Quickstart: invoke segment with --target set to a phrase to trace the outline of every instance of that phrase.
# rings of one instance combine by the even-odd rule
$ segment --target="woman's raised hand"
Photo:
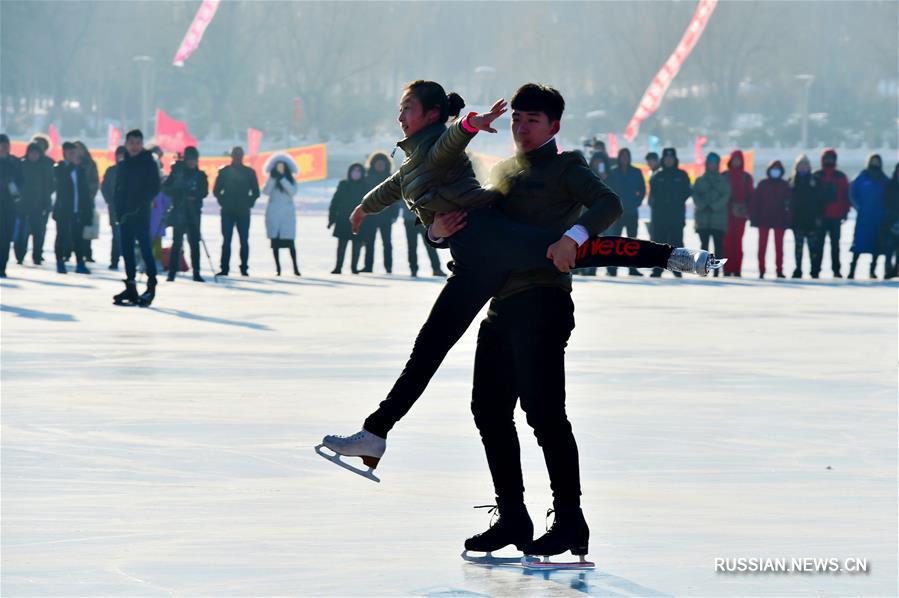
[[[498,118],[507,111],[507,103],[504,99],[500,99],[491,107],[490,111],[484,114],[480,114],[469,117],[468,122],[471,126],[481,131],[496,133],[496,129],[492,127],[492,122]]]

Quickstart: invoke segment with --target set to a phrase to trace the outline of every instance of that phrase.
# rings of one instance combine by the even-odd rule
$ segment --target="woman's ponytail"
[[[464,100],[457,92],[450,92],[447,96],[447,106],[448,116],[454,118],[458,117],[465,106]]]

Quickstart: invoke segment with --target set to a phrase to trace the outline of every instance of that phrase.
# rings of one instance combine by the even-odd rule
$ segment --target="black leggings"
[[[488,300],[499,291],[512,271],[555,267],[546,256],[547,247],[559,239],[559,233],[511,221],[492,208],[483,208],[469,213],[466,226],[448,239],[454,263],[453,272],[438,296],[414,343],[409,360],[393,387],[374,413],[365,420],[364,429],[384,438],[390,430],[409,410],[421,395],[448,352],[456,343]],[[582,244],[575,267],[596,267],[615,266],[640,268],[665,267],[674,247],[648,241],[618,237],[594,237]]]

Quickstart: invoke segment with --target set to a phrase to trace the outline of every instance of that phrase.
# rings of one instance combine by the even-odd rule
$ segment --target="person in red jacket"
[[[834,278],[842,278],[840,270],[840,232],[842,223],[846,221],[851,205],[849,199],[849,182],[847,176],[836,168],[837,164],[837,152],[832,149],[827,149],[823,152],[821,160],[822,169],[815,172],[813,176],[821,191],[825,202],[825,209],[821,227],[818,232],[817,236],[819,247],[817,254],[817,263],[812,266],[813,271],[820,271],[820,263],[823,257],[825,234],[830,236],[831,264]]]
[[[742,150],[735,150],[729,158],[727,175],[730,182],[731,191],[727,229],[724,241],[725,255],[728,260],[724,266],[724,276],[741,276],[743,249],[742,243],[748,211],[748,206],[753,190],[753,180],[752,175],[744,171],[744,156]]]
[[[774,235],[776,274],[777,278],[785,278],[783,271],[783,249],[784,233],[790,224],[789,202],[791,195],[790,185],[783,179],[784,171],[783,164],[778,160],[774,160],[767,169],[767,178],[759,182],[758,186],[752,194],[749,208],[751,225],[759,229],[758,261],[759,273],[759,278],[764,278],[766,270],[766,255],[769,233],[773,229]]]

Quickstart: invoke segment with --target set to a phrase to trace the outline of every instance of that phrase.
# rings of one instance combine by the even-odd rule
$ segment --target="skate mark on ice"
[[[35,279],[23,279],[25,278],[19,279],[25,282],[57,287],[92,289],[96,289],[96,286],[88,284],[69,283],[54,281],[47,281]]]
[[[0,311],[10,313],[23,318],[64,322],[77,322],[76,318],[70,314],[54,312],[49,312],[31,309],[12,306],[5,304],[0,304]]]
[[[491,595],[459,588],[455,588],[447,586],[434,586],[430,587],[416,589],[409,591],[409,595],[416,596],[441,597],[452,597],[456,596],[465,597],[488,597]]]
[[[225,325],[252,329],[256,330],[269,332],[273,330],[267,325],[236,320],[231,320],[210,316],[206,316],[189,312],[183,310],[171,308],[149,307],[148,311],[166,314],[187,319]]]
[[[328,287],[347,286],[359,287],[380,288],[384,288],[388,285],[362,283],[364,282],[355,282],[336,280],[331,280],[304,276],[294,280],[286,279],[275,279],[270,282],[277,284],[301,286],[324,286]]]

